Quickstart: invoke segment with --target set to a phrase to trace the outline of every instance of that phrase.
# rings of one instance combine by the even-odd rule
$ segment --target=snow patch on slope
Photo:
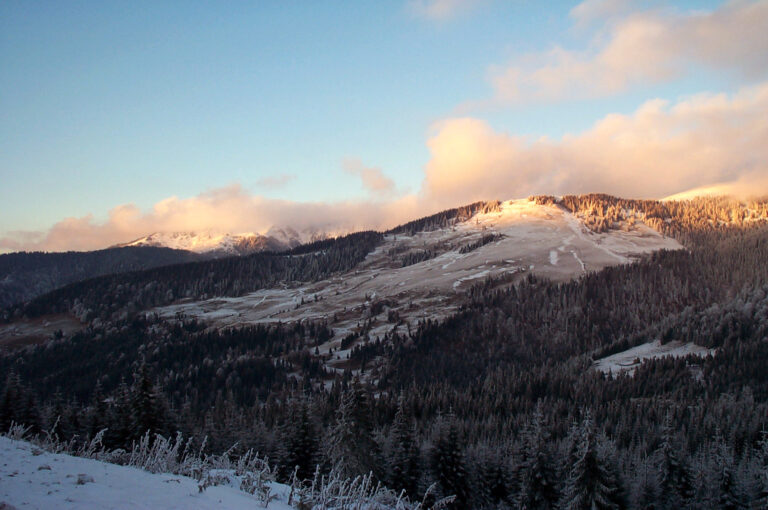
[[[633,375],[635,370],[644,360],[661,358],[671,356],[676,358],[694,355],[701,357],[716,354],[716,349],[711,349],[691,343],[685,343],[678,341],[672,341],[662,345],[660,339],[652,342],[643,344],[613,355],[595,361],[594,368],[605,373],[617,374],[623,372]]]

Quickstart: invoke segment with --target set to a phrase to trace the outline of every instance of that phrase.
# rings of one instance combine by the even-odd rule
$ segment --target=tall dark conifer
[[[575,462],[571,467],[561,499],[560,508],[564,510],[617,510],[625,508],[623,494],[616,470],[609,460],[600,457],[598,440],[591,414],[588,410],[579,430]]]
[[[389,479],[391,488],[400,491],[404,490],[413,498],[417,494],[419,474],[419,453],[416,441],[413,421],[405,407],[404,400],[401,394],[398,403],[398,407],[390,433],[392,449],[389,461],[390,473]]]
[[[463,450],[455,417],[450,414],[438,423],[437,433],[434,444],[430,453],[430,465],[434,478],[439,485],[443,496],[456,496],[452,508],[460,509],[467,508],[470,500],[470,489],[464,461]]]
[[[559,497],[555,462],[549,448],[548,434],[545,427],[541,403],[539,403],[523,435],[523,443],[521,463],[518,472],[518,490],[516,501],[519,507],[525,509],[551,509],[556,508]]]

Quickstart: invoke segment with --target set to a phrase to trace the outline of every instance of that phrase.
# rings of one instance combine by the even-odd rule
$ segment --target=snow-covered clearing
[[[4,503],[19,510],[24,509],[176,509],[183,510],[226,509],[251,509],[264,507],[257,498],[231,486],[212,486],[200,492],[197,481],[189,477],[167,474],[152,474],[133,467],[121,466],[68,455],[48,453],[28,442],[0,437],[0,509]],[[272,487],[277,499],[270,502],[268,508],[275,510],[290,510],[290,506],[286,504],[288,487],[274,482]]]
[[[678,341],[673,341],[663,344],[658,340],[643,344],[613,355],[595,361],[594,368],[603,372],[617,374],[624,371],[633,376],[635,370],[644,360],[662,358],[667,356],[678,357],[684,357],[690,355],[694,355],[702,357],[715,354],[716,349],[711,349],[691,343],[685,343]]]

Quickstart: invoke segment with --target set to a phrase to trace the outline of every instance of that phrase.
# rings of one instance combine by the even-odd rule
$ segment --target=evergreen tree
[[[301,401],[293,405],[289,416],[289,420],[283,427],[282,441],[284,450],[283,457],[284,475],[287,478],[297,469],[297,477],[301,480],[312,479],[319,460],[318,438],[315,426],[310,416],[309,406],[306,400],[302,399]]]
[[[12,422],[20,423],[23,398],[21,385],[18,375],[12,370],[7,375],[3,392],[2,397],[0,397],[0,433],[7,432]]]
[[[133,429],[133,424],[131,400],[131,392],[125,381],[123,379],[114,393],[113,402],[108,417],[108,430],[105,436],[105,444],[111,448],[129,448],[131,440],[136,436]]]
[[[88,411],[87,424],[87,429],[88,435],[92,438],[102,430],[109,427],[108,418],[108,408],[105,397],[103,393],[101,384],[98,380],[92,395],[90,407]]]
[[[661,442],[656,453],[657,459],[657,469],[659,476],[660,501],[663,509],[678,510],[694,496],[694,484],[688,468],[680,459],[677,448],[673,444],[673,432],[671,424],[671,414],[667,413],[663,421]]]
[[[379,448],[373,437],[373,426],[368,396],[359,383],[354,383],[352,387],[342,394],[340,405],[336,413],[336,420],[330,434],[329,460],[334,468],[346,476],[351,477],[372,473],[381,480],[381,466]]]
[[[467,508],[470,497],[470,489],[464,462],[464,456],[455,417],[450,413],[445,419],[440,419],[437,428],[437,435],[430,453],[430,465],[434,479],[439,485],[443,496],[456,496],[452,507],[459,509]]]
[[[564,510],[615,510],[625,508],[622,491],[616,471],[611,464],[601,457],[598,446],[598,440],[591,414],[587,411],[579,431],[578,445],[575,463],[571,467],[562,497],[560,507]]]
[[[557,486],[556,470],[554,461],[549,449],[548,435],[545,429],[541,402],[536,407],[531,421],[525,431],[523,437],[522,457],[518,473],[518,492],[516,498],[517,506],[522,509],[551,509],[556,508],[559,497]]]
[[[735,471],[735,465],[732,451],[727,444],[718,430],[714,440],[712,457],[712,461],[718,477],[717,483],[718,495],[717,504],[718,508],[725,510],[737,510],[746,508],[744,501],[743,493],[736,476]]]
[[[131,420],[133,435],[133,439],[139,438],[148,432],[152,434],[166,434],[166,414],[163,403],[158,391],[150,378],[146,363],[142,363],[140,370],[131,392],[130,399],[130,405],[132,413]]]
[[[418,490],[419,468],[419,451],[416,443],[414,425],[405,408],[402,394],[399,399],[398,406],[390,434],[392,447],[391,455],[389,459],[390,474],[389,478],[390,488],[399,491],[405,490],[408,495],[414,498]]]

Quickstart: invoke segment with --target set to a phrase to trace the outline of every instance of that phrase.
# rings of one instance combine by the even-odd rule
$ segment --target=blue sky
[[[599,94],[498,100],[492,77],[526,57],[540,55],[558,46],[576,54],[594,54],[610,35],[609,13],[627,16],[639,9],[626,2],[594,1],[606,17],[579,22],[571,12],[578,3],[464,0],[284,2],[10,2],[0,2],[0,234],[18,230],[44,232],[63,218],[92,216],[89,222],[107,222],[110,209],[131,203],[144,213],[169,196],[187,198],[235,184],[247,195],[304,203],[331,203],[370,200],[370,190],[343,165],[350,158],[385,175],[395,183],[394,196],[422,194],[430,160],[436,159],[427,142],[443,120],[471,117],[506,135],[559,140],[565,133],[582,133],[613,112],[630,115],[648,99],[661,98],[674,102],[701,92],[736,93],[741,87],[760,82],[760,74],[724,71],[718,64],[702,65],[693,57],[695,70],[667,79],[654,78]],[[720,2],[655,3],[659,18],[722,9]],[[445,14],[433,14],[429,9],[446,4]]]

